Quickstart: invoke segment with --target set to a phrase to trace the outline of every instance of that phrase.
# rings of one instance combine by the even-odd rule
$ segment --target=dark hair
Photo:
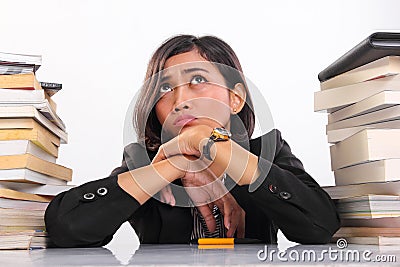
[[[157,74],[164,69],[165,63],[170,57],[196,49],[202,57],[211,62],[219,63],[217,66],[226,81],[227,88],[232,88],[237,83],[242,83],[246,91],[246,103],[240,112],[236,115],[231,117],[231,130],[233,135],[233,139],[250,139],[254,129],[255,119],[251,98],[244,78],[242,74],[242,69],[239,60],[231,47],[226,43],[217,37],[211,36],[196,37],[192,35],[179,35],[166,40],[154,53],[149,62],[145,78],[145,83],[141,90],[135,106],[133,122],[136,130],[139,142],[144,142],[147,149],[156,151],[161,144],[161,131],[162,127],[155,113],[155,103],[158,99],[158,91],[154,89],[157,84],[158,80]],[[236,131],[233,129],[244,129],[246,133]]]

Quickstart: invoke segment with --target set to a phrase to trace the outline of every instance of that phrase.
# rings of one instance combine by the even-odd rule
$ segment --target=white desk
[[[398,263],[387,263],[367,262],[361,258],[360,262],[356,261],[331,260],[327,253],[322,261],[294,261],[289,259],[289,253],[293,256],[313,250],[319,258],[323,250],[335,249],[339,251],[335,244],[315,246],[304,246],[300,245],[286,249],[286,256],[280,255],[289,260],[285,262],[278,259],[276,253],[272,261],[269,258],[264,261],[258,259],[257,254],[259,250],[264,249],[265,245],[255,244],[250,245],[235,245],[235,249],[198,249],[197,246],[183,245],[141,245],[138,250],[126,248],[120,251],[113,252],[105,248],[57,249],[42,249],[27,251],[0,251],[0,267],[10,266],[15,267],[38,266],[43,267],[52,266],[116,266],[125,265],[129,266],[140,265],[151,265],[174,266],[178,265],[183,266],[199,266],[203,265],[210,266],[233,265],[258,265],[263,264],[296,265],[300,266],[307,265],[345,265],[349,266],[353,265],[366,264],[373,266],[400,266],[400,247],[386,247],[350,245],[342,251],[356,250],[360,251],[360,256],[364,250],[370,250],[372,253],[369,258],[374,259],[376,255],[394,255]],[[278,250],[276,246],[268,245],[268,253],[272,250]]]

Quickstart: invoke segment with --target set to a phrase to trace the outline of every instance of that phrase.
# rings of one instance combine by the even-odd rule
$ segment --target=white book
[[[338,129],[327,131],[327,138],[329,143],[336,143],[341,141],[365,129],[400,129],[400,119],[396,119],[398,120],[394,120],[376,123],[365,125],[359,126],[340,129]]]
[[[76,186],[72,185],[56,185],[46,184],[44,185],[40,184],[26,183],[16,182],[12,182],[0,181],[0,188],[12,189],[13,190],[26,193],[41,195],[50,196],[54,196],[62,192],[67,191],[72,188]]]
[[[341,199],[370,194],[383,195],[400,195],[400,181],[393,181],[391,182],[374,182],[357,184],[337,186],[327,186],[323,188],[329,195],[332,199]]]
[[[29,217],[43,218],[45,214],[45,211],[43,210],[38,210],[22,209],[16,210],[18,209],[14,209],[0,208],[0,217],[3,218],[10,218],[14,217],[23,218],[31,218]]]
[[[400,237],[400,228],[394,227],[342,227],[333,235],[336,237],[368,237],[366,236],[372,237],[381,236],[396,237]]]
[[[0,119],[8,119],[13,118],[33,118],[39,123],[61,139],[61,143],[66,144],[68,141],[68,135],[65,130],[63,130],[58,127],[41,113],[38,111],[34,105],[12,106],[2,106],[0,103]],[[2,124],[1,120],[0,121],[0,126]]]
[[[328,122],[329,124],[346,119],[376,111],[396,105],[400,105],[400,91],[384,91],[379,93],[365,99],[357,103],[351,105],[332,113],[328,115]]]
[[[0,216],[0,225],[5,226],[24,226],[41,227],[45,226],[44,217],[45,216],[39,217],[32,217],[34,216],[26,217],[14,217],[16,216],[10,217],[6,217]]]
[[[37,157],[47,161],[49,162],[56,163],[56,157],[47,153],[47,152],[40,148],[32,142],[28,140],[11,140],[1,141],[0,139],[0,156],[27,154],[25,153],[31,154]]]
[[[400,105],[396,105],[391,107],[380,110],[366,114],[354,117],[333,123],[326,126],[326,130],[329,131],[333,130],[346,128],[372,124],[380,122],[388,121],[393,120],[400,119]]]
[[[32,105],[36,108],[48,119],[55,124],[61,129],[65,131],[66,128],[64,123],[53,110],[45,96],[45,90],[27,90],[5,89],[0,89],[0,106],[21,106]]]
[[[59,185],[66,185],[67,181],[53,177],[27,169],[2,169],[4,170],[0,170],[0,181],[26,182],[42,184]]]
[[[383,217],[385,218],[364,219],[342,219],[341,224],[342,226],[353,227],[372,227],[377,228],[400,227],[400,217]]]
[[[395,75],[400,73],[400,56],[387,56],[374,61],[336,76],[328,80],[321,83],[320,86],[321,90],[325,90],[351,84],[354,84],[369,80],[375,79],[379,77],[386,76]]]
[[[352,166],[339,169],[334,171],[336,185],[344,185],[364,183],[371,182],[383,182],[400,180],[400,159],[387,159],[383,160],[373,161]]]
[[[314,111],[322,111],[333,112],[334,109],[338,109],[358,102],[364,99],[386,90],[395,91],[400,91],[400,75],[396,75],[378,79],[350,85],[327,90],[314,92]]]
[[[45,90],[26,90],[10,89],[6,89],[2,88],[0,91],[0,104],[10,103],[14,103],[18,104],[26,103],[33,104],[38,103],[42,103],[46,98],[45,94]]]
[[[48,236],[46,232],[40,232],[33,230],[18,230],[20,231],[4,232],[0,232],[0,250],[4,249],[5,250],[25,249],[25,250],[42,248],[55,247]],[[33,228],[35,227],[30,227]]]
[[[365,129],[330,147],[331,163],[331,169],[335,170],[353,165],[376,160],[396,158],[400,158],[400,129]]]
[[[400,237],[389,237],[381,236],[378,236],[374,237],[346,237],[346,241],[350,244],[369,245],[389,246],[393,245],[396,246],[400,243]]]
[[[10,53],[0,52],[0,60],[2,61],[19,63],[32,64],[37,65],[41,65],[42,60],[42,56],[40,55],[34,55],[20,54]]]
[[[2,198],[0,196],[0,208],[14,209],[35,210],[46,210],[47,207],[49,203],[45,202],[40,202],[21,200]]]
[[[400,196],[392,195],[373,195],[369,194],[369,195],[360,196],[342,199],[338,200],[336,204],[337,210],[341,218],[352,219],[360,218],[361,219],[366,219],[388,217],[400,217]]]

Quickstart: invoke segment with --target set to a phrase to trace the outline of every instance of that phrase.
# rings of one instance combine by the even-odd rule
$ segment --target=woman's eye
[[[172,87],[168,84],[162,84],[160,87],[160,92],[163,93],[164,93],[172,91]]]
[[[197,76],[194,76],[190,82],[192,84],[199,84],[207,82],[207,80],[203,77],[199,75],[195,75]]]

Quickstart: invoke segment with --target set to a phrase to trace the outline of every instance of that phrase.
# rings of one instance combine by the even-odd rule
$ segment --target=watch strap
[[[202,154],[206,159],[211,160],[212,160],[211,155],[211,146],[216,142],[211,138],[209,138],[207,142],[203,147],[203,152]]]

